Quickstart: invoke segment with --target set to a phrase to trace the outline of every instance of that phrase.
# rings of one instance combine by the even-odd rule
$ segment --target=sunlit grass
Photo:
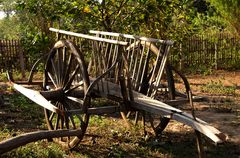
[[[223,82],[221,80],[217,81],[213,81],[211,80],[210,82],[205,85],[201,86],[201,90],[202,92],[206,92],[212,94],[219,94],[232,95],[236,94],[236,89],[237,89],[235,85],[231,86],[224,86]]]

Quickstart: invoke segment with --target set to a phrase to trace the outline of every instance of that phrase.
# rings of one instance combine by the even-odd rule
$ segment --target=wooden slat
[[[120,110],[119,106],[105,106],[101,107],[96,107],[88,108],[87,113],[90,114],[98,115],[103,114],[108,114],[113,113],[121,111]],[[81,110],[83,109],[73,109],[75,110],[70,110],[66,113],[73,114],[81,114],[85,113]]]

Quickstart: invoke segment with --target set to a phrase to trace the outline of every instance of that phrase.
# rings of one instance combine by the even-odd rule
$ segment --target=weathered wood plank
[[[28,89],[20,85],[13,83],[12,82],[13,87],[18,91],[27,97],[34,102],[51,111],[55,112],[59,114],[63,114],[63,111],[62,111],[58,108],[52,104],[41,95],[39,91],[35,91],[35,90]]]
[[[87,113],[90,114],[98,115],[103,114],[108,114],[112,113],[119,112],[120,109],[119,106],[106,106],[102,107],[96,107],[88,108]],[[80,114],[85,113],[81,110],[83,109],[76,109],[72,110],[69,110],[68,113],[71,114]]]

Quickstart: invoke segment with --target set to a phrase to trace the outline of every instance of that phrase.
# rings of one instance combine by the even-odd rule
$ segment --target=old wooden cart
[[[58,41],[54,45],[47,57],[45,64],[44,77],[42,84],[42,91],[32,90],[16,83],[12,82],[13,86],[20,92],[38,104],[44,107],[45,117],[47,124],[49,130],[70,129],[81,129],[77,135],[53,139],[57,142],[68,148],[73,148],[81,141],[87,129],[90,115],[107,113],[120,112],[122,117],[128,126],[136,124],[140,118],[143,123],[143,127],[147,124],[151,126],[156,135],[160,134],[168,124],[171,118],[182,123],[188,125],[209,138],[216,143],[225,142],[226,136],[218,130],[207,123],[199,119],[194,116],[194,110],[193,101],[202,99],[200,97],[192,96],[191,90],[187,79],[170,65],[167,60],[173,41],[156,39],[130,35],[98,31],[90,31],[91,35],[82,34],[51,28],[50,30],[56,33]],[[177,89],[174,82],[174,76],[179,75],[185,86],[185,92],[181,93]],[[174,107],[175,105],[188,104],[192,105],[192,114],[187,113]],[[115,104],[100,106],[94,101],[99,98],[111,100]],[[32,72],[28,83],[34,84],[31,80]],[[37,64],[34,65],[33,70]]]

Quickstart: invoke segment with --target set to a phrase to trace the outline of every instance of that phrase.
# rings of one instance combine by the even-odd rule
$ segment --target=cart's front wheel
[[[67,148],[72,148],[76,146],[82,139],[86,130],[88,124],[89,116],[86,112],[86,110],[89,106],[90,102],[90,98],[85,95],[88,87],[90,83],[89,78],[83,56],[74,44],[67,40],[61,40],[56,43],[50,53],[48,58],[46,62],[45,69],[43,85],[44,90],[47,91],[57,90],[61,89],[62,93],[56,97],[47,100],[64,112],[64,114],[58,114],[49,110],[45,109],[45,117],[47,124],[49,130],[68,129],[81,129],[81,133],[77,136],[67,137],[62,137],[53,140],[56,142]]]

